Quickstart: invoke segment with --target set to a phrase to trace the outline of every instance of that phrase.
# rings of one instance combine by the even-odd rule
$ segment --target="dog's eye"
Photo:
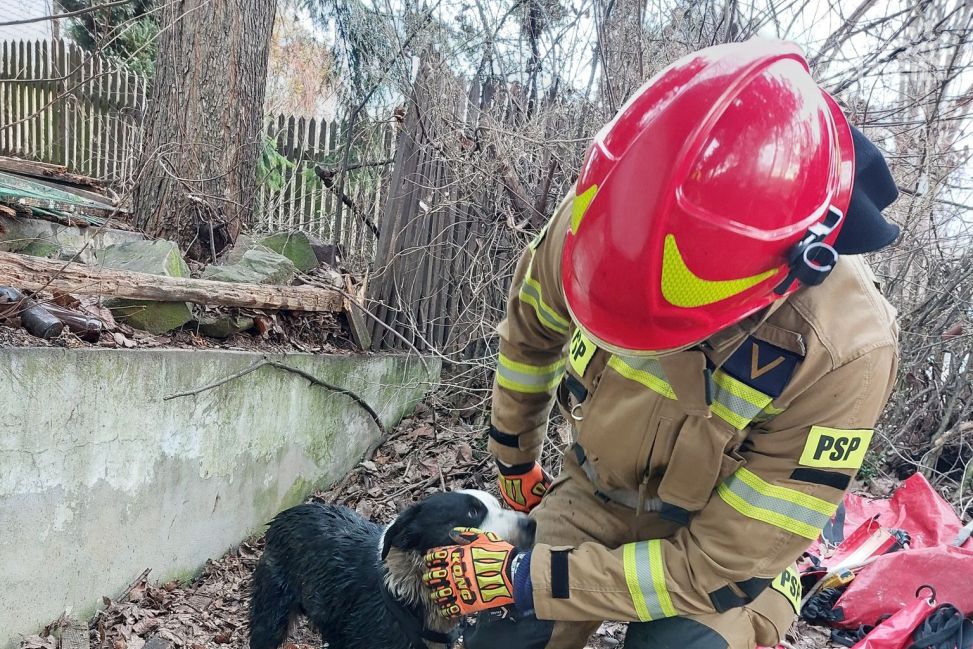
[[[477,519],[483,515],[483,507],[477,504],[472,506],[469,511],[470,518]]]

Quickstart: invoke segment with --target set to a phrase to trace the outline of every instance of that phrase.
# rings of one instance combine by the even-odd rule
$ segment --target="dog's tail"
[[[297,597],[293,589],[276,567],[272,557],[265,553],[258,563],[253,576],[253,589],[250,606],[250,649],[278,649],[284,642],[287,636],[290,617],[296,611]]]

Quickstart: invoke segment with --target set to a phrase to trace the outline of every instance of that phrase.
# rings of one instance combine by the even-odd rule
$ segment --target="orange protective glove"
[[[538,505],[551,484],[552,479],[537,462],[512,466],[506,466],[498,460],[499,484],[499,490],[504,501],[513,509],[527,514]]]
[[[473,528],[455,528],[451,535],[460,545],[433,548],[424,557],[427,571],[423,576],[423,582],[431,590],[430,597],[443,617],[459,617],[486,610],[508,606],[514,603],[511,570],[511,561],[518,552],[512,545],[500,539],[496,534]]]

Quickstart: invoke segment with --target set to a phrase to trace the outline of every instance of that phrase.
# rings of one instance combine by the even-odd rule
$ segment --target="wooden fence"
[[[0,155],[9,155],[67,166],[70,171],[100,179],[120,191],[132,185],[140,150],[142,118],[148,85],[144,79],[61,39],[49,41],[8,41],[0,43]],[[261,231],[302,230],[341,246],[346,263],[359,270],[372,260],[376,236],[365,220],[377,221],[389,178],[385,165],[367,166],[347,174],[343,193],[351,206],[345,205],[343,225],[336,222],[337,198],[313,173],[315,163],[334,168],[349,135],[341,122],[277,115],[267,117],[267,135],[276,145],[277,152],[288,162],[279,172],[280,179],[262,178],[250,227]],[[354,163],[390,160],[394,129],[387,123],[366,123],[353,134]]]
[[[500,79],[466,81],[455,76],[442,61],[430,56],[421,64],[397,142],[388,192],[379,221],[380,230],[367,297],[372,316],[372,349],[404,348],[435,349],[459,359],[489,353],[487,341],[495,339],[493,328],[502,316],[514,266],[529,239],[546,221],[557,200],[564,194],[580,164],[586,140],[564,137],[565,132],[576,132],[585,118],[581,104],[563,105],[556,97],[542,98],[531,108]]]
[[[348,164],[355,169],[345,174],[343,219],[337,220],[338,199],[336,186],[328,187],[314,172],[315,164],[336,174],[342,163],[343,149],[349,138],[345,124],[339,121],[325,121],[280,115],[267,118],[267,137],[276,144],[276,151],[289,162],[280,172],[281,178],[277,183],[263,178],[257,199],[255,228],[269,231],[300,230],[313,234],[325,241],[339,245],[346,264],[358,270],[365,270],[373,259],[376,240],[375,233],[369,225],[379,220],[388,184],[388,167],[391,160],[394,141],[393,127],[386,123],[368,123],[356,129],[351,139],[353,155]]]
[[[101,57],[93,57],[74,44],[60,40],[47,41],[8,41],[0,43],[0,153],[64,165],[74,172],[98,178],[114,184],[124,184],[130,181],[141,138],[140,124],[146,97],[146,82],[136,75],[114,66]]]

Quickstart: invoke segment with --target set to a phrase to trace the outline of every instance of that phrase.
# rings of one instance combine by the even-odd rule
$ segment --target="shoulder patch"
[[[592,358],[597,350],[597,348],[582,331],[578,326],[572,337],[569,352],[570,365],[579,377],[583,376]]]
[[[783,392],[798,365],[803,361],[803,355],[778,346],[751,336],[726,360],[721,369],[739,381],[769,396],[776,398]]]
[[[771,582],[771,588],[780,593],[786,598],[793,608],[796,614],[800,612],[800,603],[802,596],[802,586],[799,574],[793,565],[787,569]]]
[[[859,469],[863,462],[874,431],[867,429],[854,430],[831,428],[820,426],[812,426],[799,462],[801,466],[822,468],[843,469]]]

